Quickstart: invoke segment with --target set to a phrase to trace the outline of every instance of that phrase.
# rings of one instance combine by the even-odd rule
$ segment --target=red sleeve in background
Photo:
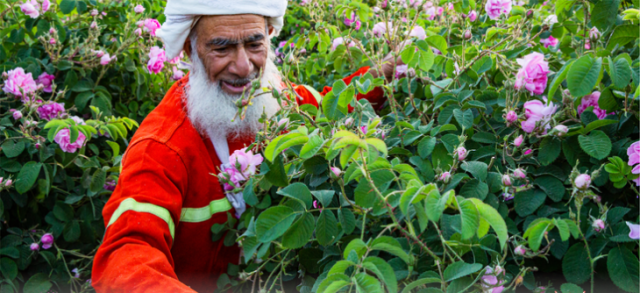
[[[384,93],[381,87],[377,87],[368,93],[364,94],[358,93],[356,96],[357,100],[365,99],[371,103],[372,107],[376,110],[380,110],[385,101]],[[311,104],[318,107],[318,103],[309,90],[308,90],[303,86],[298,86],[294,85],[294,89],[295,89],[297,93],[302,99],[296,99],[299,105],[307,104]],[[370,66],[366,66],[361,68],[352,74],[342,79],[348,86],[351,82],[356,76],[361,76],[365,74],[369,71]],[[331,88],[333,87],[325,86],[320,94],[324,96],[333,89]],[[354,107],[348,106],[348,111],[352,112]]]

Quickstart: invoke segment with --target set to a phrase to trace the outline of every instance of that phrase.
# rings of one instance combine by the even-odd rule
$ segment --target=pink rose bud
[[[353,121],[354,123],[354,119],[350,117],[346,119],[344,123],[345,126],[349,126],[352,125]]]
[[[523,141],[524,140],[523,135],[519,135],[514,141],[514,145],[517,147],[520,147],[522,145]]]
[[[529,149],[525,151],[524,154],[525,155],[529,155],[533,153],[533,150],[531,149]]]
[[[40,149],[41,145],[39,142],[35,144],[35,148],[37,149]]]
[[[136,24],[138,27],[142,27],[144,24],[144,22],[142,21],[137,21]]]
[[[456,151],[458,156],[458,160],[461,161],[462,161],[467,157],[468,153],[468,151],[463,147],[459,147]]]
[[[93,9],[92,11],[91,9],[90,15],[93,16],[97,16],[99,13],[97,9]]]
[[[601,232],[605,227],[605,222],[601,219],[596,219],[592,224],[593,229],[597,232]]]
[[[51,38],[49,41],[50,44],[52,45],[56,44],[56,39],[55,38]]]
[[[54,28],[50,28],[49,33],[51,34],[55,34],[57,32]]]
[[[105,55],[104,51],[100,50],[96,50],[98,51],[93,51],[94,54],[95,52],[96,57],[100,58]]]
[[[591,177],[587,174],[581,174],[577,176],[574,182],[576,187],[579,189],[583,190],[588,189],[591,183]]]
[[[526,252],[526,247],[525,249],[523,245],[521,245],[517,246],[514,250],[515,255],[524,256]]]
[[[556,133],[556,135],[560,137],[564,135],[568,132],[568,127],[564,125],[558,125],[554,127],[554,129]]]
[[[477,12],[474,10],[473,10],[469,13],[468,17],[471,22],[475,22],[477,18]]]
[[[4,177],[0,177],[0,184],[2,184],[3,178]]]
[[[313,203],[313,207],[316,209],[320,208],[319,207],[319,202],[316,200],[314,200]]]
[[[285,130],[286,129],[288,125],[289,121],[289,119],[287,118],[284,118],[280,119],[277,123],[278,127],[282,127],[284,125]]]
[[[23,116],[21,112],[22,111],[16,111],[18,110],[12,112],[14,113],[12,114],[14,119],[17,120],[21,119]]]
[[[526,173],[523,168],[518,168],[513,171],[513,175],[517,178],[524,179],[526,178]]]
[[[594,27],[589,31],[590,38],[595,40],[599,38],[601,35],[601,34],[597,28],[598,27]]]
[[[533,10],[528,10],[526,13],[526,17],[529,18],[531,18],[533,15]]]
[[[3,72],[2,74],[2,78],[4,79],[8,79],[9,76],[8,76],[7,72]]]
[[[138,36],[141,36],[142,34],[142,29],[140,28],[136,28],[138,29],[134,30],[134,34]]]
[[[340,173],[341,175],[341,170],[338,168],[336,167],[332,167],[330,168],[332,173],[337,177],[339,177]]]
[[[174,66],[173,71],[172,79],[177,81],[178,80],[182,79],[184,76],[184,72],[181,70],[177,69],[177,67],[175,67]]]
[[[30,246],[30,250],[32,251],[36,251],[39,250],[40,246],[39,248],[39,244],[34,242],[34,244],[33,242]]]
[[[505,186],[510,186],[512,185],[510,176],[508,174],[504,174],[502,177],[502,184]]]
[[[451,177],[451,176],[450,172],[446,171],[448,172],[444,172],[439,176],[439,180],[444,182],[448,182]]]
[[[464,34],[464,38],[466,39],[470,39],[472,36],[471,32],[470,30],[466,30]]]
[[[145,11],[145,8],[141,5],[137,5],[136,7],[135,5],[134,12],[138,14],[139,14]]]
[[[51,233],[47,233],[43,235],[40,240],[43,243],[42,248],[47,249],[49,249],[52,245],[54,242],[54,238],[52,234]]]
[[[511,124],[512,123],[516,122],[518,120],[518,116],[515,111],[511,110],[506,115],[506,121]]]
[[[105,65],[109,64],[112,60],[116,58],[115,56],[111,57],[108,53],[105,53],[102,57],[100,61],[101,66],[102,65]]]
[[[90,27],[91,29],[95,29],[97,28],[97,24],[94,20],[93,22],[91,22]]]
[[[584,46],[584,47],[586,50],[590,50],[591,48],[589,40],[586,40]]]
[[[5,187],[9,187],[11,186],[13,181],[11,180],[13,179],[7,179],[5,182]]]
[[[107,13],[103,11],[104,12],[101,12],[102,17],[103,16],[106,16],[107,14]]]

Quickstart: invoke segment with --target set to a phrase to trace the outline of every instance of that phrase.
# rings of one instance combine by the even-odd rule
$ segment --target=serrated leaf
[[[581,97],[591,93],[598,79],[602,64],[602,58],[593,59],[590,55],[585,55],[574,62],[569,69],[567,76],[567,84],[572,96],[577,97]]]
[[[315,220],[312,214],[306,212],[302,217],[295,222],[293,224],[283,235],[282,244],[285,248],[294,249],[302,247],[307,243],[312,236],[313,232],[315,228]]]
[[[580,146],[587,154],[599,160],[601,160],[607,157],[611,151],[612,145],[610,138],[603,132],[599,130],[594,130],[588,135],[580,135],[578,138]]]

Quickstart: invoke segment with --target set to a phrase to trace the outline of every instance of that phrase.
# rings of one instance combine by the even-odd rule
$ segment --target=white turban
[[[155,34],[164,42],[166,55],[167,59],[172,59],[179,55],[188,36],[193,26],[202,15],[224,15],[251,14],[262,15],[268,18],[269,23],[274,29],[274,35],[278,34],[283,25],[283,17],[285,13],[287,5],[287,0],[168,0],[165,10],[166,20]]]

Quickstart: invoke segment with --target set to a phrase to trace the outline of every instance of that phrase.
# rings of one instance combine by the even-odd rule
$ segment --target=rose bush
[[[593,292],[638,291],[638,191],[640,167],[639,119],[638,1],[601,0],[590,2],[570,0],[525,3],[499,0],[473,1],[370,0],[318,1],[290,1],[283,31],[273,42],[286,86],[274,93],[284,107],[245,151],[232,154],[231,166],[217,174],[228,192],[240,192],[249,206],[238,220],[230,214],[228,224],[212,226],[212,239],[224,238],[225,245],[241,244],[241,261],[218,280],[219,287],[249,290],[396,292],[511,292],[522,288],[536,292]],[[91,261],[105,229],[100,210],[117,184],[121,158],[133,130],[157,104],[173,81],[183,76],[179,60],[167,60],[155,33],[163,20],[161,1],[121,2],[31,0],[0,2],[0,66],[3,73],[0,100],[0,212],[2,235],[0,242],[0,292],[90,291]],[[308,105],[296,108],[290,82],[317,89],[334,85],[318,108]],[[362,66],[393,66],[395,79],[387,80],[366,74],[347,85],[340,79]],[[365,100],[355,101],[354,94],[367,92],[380,86],[389,99],[378,113]]]

